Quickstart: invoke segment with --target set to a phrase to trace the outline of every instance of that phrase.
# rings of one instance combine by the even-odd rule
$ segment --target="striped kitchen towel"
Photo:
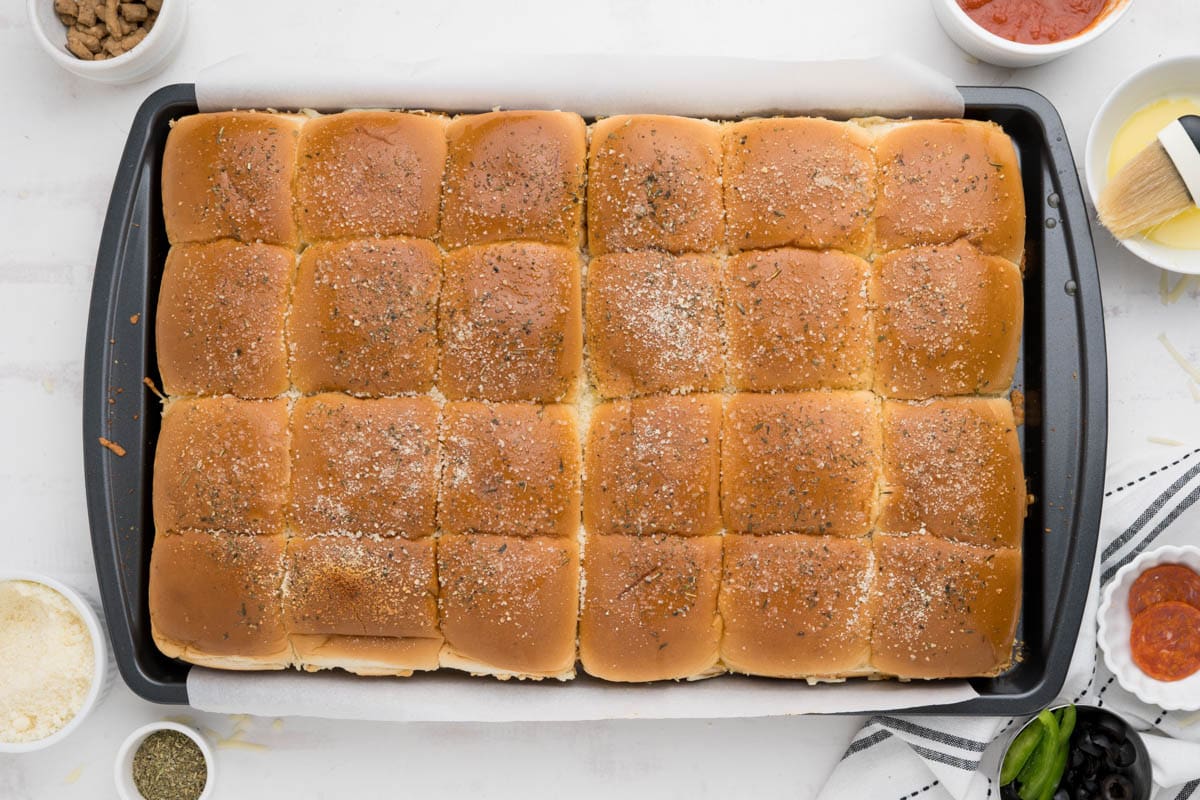
[[[1167,464],[1133,463],[1109,466],[1100,533],[1100,551],[1077,645],[1060,700],[1111,707],[1142,728],[1182,739],[1200,741],[1200,712],[1169,712],[1144,704],[1120,688],[1099,657],[1096,642],[1096,612],[1100,588],[1143,550],[1164,544],[1200,544],[1200,451],[1197,447]],[[1000,796],[994,780],[1005,734],[1024,719],[981,717],[945,717],[872,715],[853,740],[819,795],[819,800],[983,800]],[[1200,780],[1158,788],[1154,800],[1200,800]]]

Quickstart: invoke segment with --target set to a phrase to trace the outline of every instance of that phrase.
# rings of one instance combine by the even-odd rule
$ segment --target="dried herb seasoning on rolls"
[[[983,121],[767,118],[726,123],[657,115],[618,115],[590,124],[567,112],[500,111],[451,117],[420,112],[368,111],[312,116],[240,111],[190,115],[175,122],[163,158],[164,215],[170,244],[157,316],[159,367],[169,396],[155,462],[150,606],[155,640],[167,655],[229,669],[339,668],[365,675],[399,675],[444,668],[505,678],[572,679],[578,671],[620,682],[696,679],[732,672],[823,682],[862,676],[920,679],[998,675],[1013,663],[1027,494],[1010,392],[1022,327],[1023,190],[1013,144],[999,127]]]

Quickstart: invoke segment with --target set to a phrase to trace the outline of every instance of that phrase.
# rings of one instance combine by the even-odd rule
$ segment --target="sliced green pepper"
[[[1063,743],[1068,743],[1075,727],[1077,715],[1076,707],[1072,704],[1062,709],[1062,715],[1059,720],[1059,741]]]
[[[1058,723],[1053,713],[1048,710],[1039,711],[1038,720],[1045,730],[1041,741],[1018,775],[1020,786],[1017,793],[1022,800],[1040,800],[1046,784],[1050,781],[1060,745]]]
[[[1045,727],[1040,723],[1028,725],[1018,734],[1010,745],[1004,759],[999,782],[1002,786],[1011,783],[1019,774],[1045,735]]]
[[[1062,780],[1068,760],[1069,748],[1069,734],[1067,739],[1061,741],[1058,746],[1054,762],[1047,781],[1040,796],[1040,800],[1053,800],[1053,796]]]

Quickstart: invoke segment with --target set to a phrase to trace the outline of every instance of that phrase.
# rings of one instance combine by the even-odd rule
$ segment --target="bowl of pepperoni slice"
[[[1200,548],[1189,546],[1165,546],[1145,553],[1121,569],[1104,590],[1098,614],[1098,639],[1105,663],[1123,687],[1145,702],[1171,710],[1200,710]]]

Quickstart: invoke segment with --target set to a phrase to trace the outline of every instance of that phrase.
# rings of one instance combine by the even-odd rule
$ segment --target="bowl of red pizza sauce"
[[[1104,590],[1098,615],[1099,643],[1106,665],[1123,687],[1145,702],[1174,710],[1200,710],[1200,548],[1167,546],[1144,553],[1120,570]]]

